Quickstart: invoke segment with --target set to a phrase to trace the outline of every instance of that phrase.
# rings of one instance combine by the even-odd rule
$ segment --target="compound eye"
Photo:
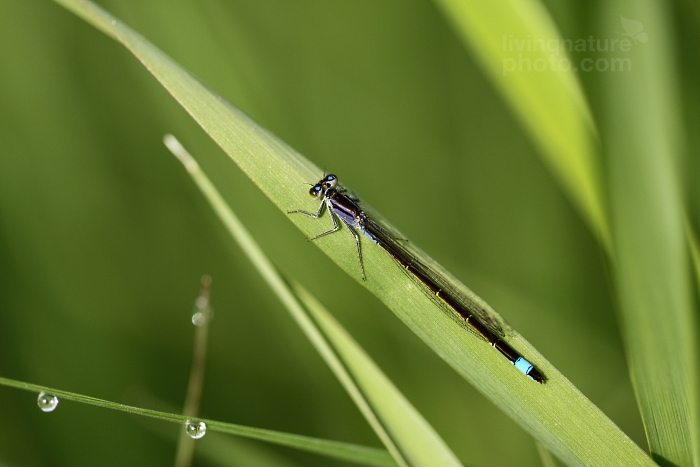
[[[310,196],[316,198],[320,195],[322,190],[321,186],[317,184],[318,185],[314,185],[309,191]]]
[[[331,174],[327,175],[324,180],[329,186],[334,187],[337,183],[337,178],[335,175]]]

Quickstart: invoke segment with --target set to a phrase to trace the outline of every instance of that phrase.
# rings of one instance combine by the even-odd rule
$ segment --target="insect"
[[[499,323],[489,316],[487,311],[472,299],[459,290],[447,279],[419,258],[406,247],[406,240],[397,238],[368,216],[360,205],[360,201],[339,184],[336,175],[330,174],[325,176],[309,190],[310,196],[321,201],[316,213],[299,210],[289,211],[288,215],[296,213],[317,219],[322,216],[324,209],[328,211],[334,227],[309,238],[310,242],[341,229],[341,222],[355,239],[362,278],[366,279],[360,239],[360,233],[364,235],[387,252],[408,272],[427,287],[431,293],[441,300],[467,323],[474,330],[505,357],[521,372],[538,383],[545,383],[545,377],[528,361],[503,340],[505,335]]]

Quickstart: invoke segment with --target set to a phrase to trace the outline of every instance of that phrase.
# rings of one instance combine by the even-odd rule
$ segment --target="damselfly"
[[[479,304],[462,292],[432,267],[415,255],[406,245],[405,240],[397,238],[376,222],[371,219],[360,206],[359,199],[348,194],[347,190],[338,184],[337,176],[331,174],[324,177],[309,190],[310,196],[321,201],[316,214],[300,210],[290,211],[314,218],[320,218],[327,208],[334,227],[309,239],[310,241],[338,231],[342,223],[352,235],[355,241],[363,280],[366,279],[359,232],[388,252],[399,264],[427,287],[431,293],[440,299],[521,372],[538,383],[545,383],[545,378],[533,365],[502,340],[505,335],[500,325]]]

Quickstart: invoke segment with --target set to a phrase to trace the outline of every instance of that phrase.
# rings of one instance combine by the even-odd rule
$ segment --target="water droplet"
[[[191,438],[195,439],[199,439],[203,437],[206,433],[207,428],[205,423],[200,421],[195,421],[187,420],[185,427],[186,432]]]
[[[49,393],[41,392],[38,397],[37,404],[43,412],[52,412],[57,406],[60,400],[55,396]]]
[[[192,323],[197,326],[202,326],[206,323],[206,319],[205,315],[201,312],[196,312],[192,317]]]
[[[113,19],[112,21],[111,19],[111,24],[114,25],[118,24],[117,23],[117,21]]]
[[[202,309],[206,308],[208,305],[208,298],[205,296],[199,296],[196,300],[195,304],[196,308],[201,310]]]

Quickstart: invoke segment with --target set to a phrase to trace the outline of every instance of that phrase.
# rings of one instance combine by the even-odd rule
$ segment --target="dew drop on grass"
[[[41,392],[38,397],[37,404],[43,412],[52,412],[57,406],[60,400],[55,396],[49,393]]]
[[[195,421],[187,420],[185,427],[186,432],[191,438],[195,439],[199,439],[203,437],[206,433],[207,428],[205,423],[200,421]]]

